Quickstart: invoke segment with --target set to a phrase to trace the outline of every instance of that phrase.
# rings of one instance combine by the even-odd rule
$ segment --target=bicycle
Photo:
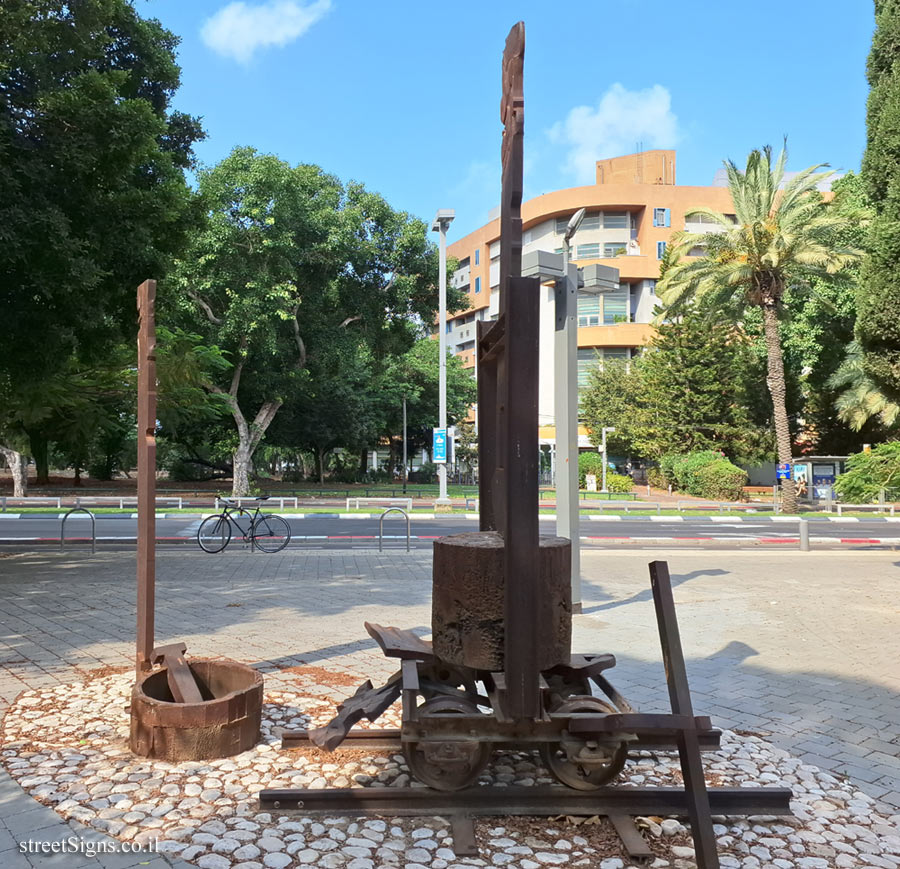
[[[197,530],[197,543],[204,551],[212,554],[220,552],[232,541],[232,522],[241,533],[243,541],[267,553],[277,553],[289,544],[291,536],[289,525],[284,518],[276,514],[263,514],[258,503],[254,514],[234,502],[223,500],[224,508],[222,513],[205,518]],[[241,526],[236,517],[242,515],[249,517],[250,523],[246,531]],[[254,500],[261,501],[268,500],[268,495]]]

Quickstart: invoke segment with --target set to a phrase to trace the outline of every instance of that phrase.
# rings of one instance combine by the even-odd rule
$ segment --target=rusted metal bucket
[[[263,675],[247,665],[227,660],[191,659],[190,669],[203,697],[201,702],[180,703],[175,701],[169,686],[166,668],[156,669],[138,680],[132,691],[131,707],[130,748],[138,755],[170,761],[213,759],[234,755],[251,748],[259,741],[263,692]]]

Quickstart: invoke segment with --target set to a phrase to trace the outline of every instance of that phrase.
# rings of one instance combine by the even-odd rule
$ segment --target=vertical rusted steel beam
[[[139,317],[138,344],[138,395],[137,428],[138,493],[137,560],[137,622],[136,669],[138,673],[151,669],[154,642],[155,574],[156,413],[157,407],[155,310],[156,280],[147,280],[138,287],[137,302]]]
[[[667,561],[654,561],[649,566],[654,603],[672,712],[677,715],[694,716]],[[678,732],[677,741],[696,858],[699,869],[716,869],[720,866],[712,823],[709,798],[704,776],[698,733],[694,728]]]
[[[505,419],[500,430],[504,438],[498,463],[502,465],[506,524],[504,536],[505,552],[505,663],[507,714],[514,718],[540,718],[542,713],[539,683],[541,654],[551,628],[539,620],[541,595],[550,593],[541,587],[538,512],[538,382],[539,346],[539,280],[535,278],[510,277],[506,283],[507,313],[511,327],[506,350],[501,362],[499,406]]]
[[[479,530],[484,531],[496,531],[497,527],[494,510],[493,493],[493,479],[496,467],[497,415],[497,367],[495,359],[482,359],[482,341],[491,324],[483,321],[476,321],[477,390],[478,453],[479,475]]]
[[[540,590],[538,511],[538,432],[539,280],[521,278],[524,112],[524,81],[525,26],[521,20],[510,29],[502,58],[502,91],[500,111],[503,128],[501,151],[502,174],[500,260],[499,264],[500,314],[505,326],[503,352],[497,354],[497,440],[496,467],[492,482],[492,506],[496,527],[504,538],[505,651],[504,662],[506,714],[515,719],[541,717],[539,650],[543,639],[537,613]]]

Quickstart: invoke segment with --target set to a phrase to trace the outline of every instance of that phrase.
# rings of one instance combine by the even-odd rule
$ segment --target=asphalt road
[[[662,517],[653,518],[607,517],[602,520],[581,518],[582,546],[606,546],[619,544],[682,545],[691,547],[760,545],[787,546],[798,539],[798,523],[789,520],[749,519],[743,521],[726,517]],[[333,516],[286,516],[291,526],[292,547],[352,546],[369,547],[377,545],[378,518],[340,518]],[[872,545],[900,547],[900,522],[863,518],[858,520],[810,519],[809,530],[813,545]],[[60,535],[59,515],[7,518],[0,514],[0,544],[21,545],[57,542]],[[413,516],[411,520],[412,546],[429,546],[435,537],[477,529],[477,522],[460,516],[426,519]],[[101,515],[96,518],[96,532],[100,546],[131,545],[136,534],[136,520],[130,516]],[[200,520],[195,517],[157,519],[157,536],[162,546],[194,540]],[[405,545],[405,522],[396,514],[384,520],[385,547]],[[75,514],[66,523],[66,539],[83,539],[90,536],[90,519]],[[555,533],[555,519],[541,519],[540,525],[542,534]],[[236,532],[231,547],[243,545]],[[200,552],[199,547],[189,544],[185,552]]]

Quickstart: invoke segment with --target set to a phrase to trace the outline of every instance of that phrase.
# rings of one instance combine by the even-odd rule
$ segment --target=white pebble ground
[[[120,673],[23,693],[4,716],[2,759],[10,773],[32,797],[61,814],[122,840],[159,841],[159,847],[203,869],[283,869],[294,867],[411,869],[484,866],[530,869],[559,865],[622,869],[631,865],[619,843],[603,824],[533,819],[487,819],[477,824],[480,858],[456,857],[448,822],[438,818],[352,820],[345,818],[312,819],[257,811],[256,794],[264,787],[414,786],[401,756],[353,751],[330,756],[314,751],[281,751],[278,734],[283,727],[301,728],[326,722],[334,712],[334,703],[284,674],[266,694],[261,742],[252,750],[228,759],[174,764],[136,757],[128,750],[130,674]],[[847,782],[805,764],[758,738],[724,733],[721,752],[704,755],[710,784],[788,786],[794,791],[793,818],[717,818],[715,827],[723,869],[848,869],[852,867],[900,868],[900,816],[878,812],[872,799]],[[639,823],[658,855],[651,867],[694,868],[689,835],[675,819],[641,819]],[[545,784],[551,781],[534,755],[499,753],[482,778],[485,783]],[[628,763],[622,785],[674,784],[678,777],[677,757],[642,754]],[[394,723],[390,714],[375,726]]]

